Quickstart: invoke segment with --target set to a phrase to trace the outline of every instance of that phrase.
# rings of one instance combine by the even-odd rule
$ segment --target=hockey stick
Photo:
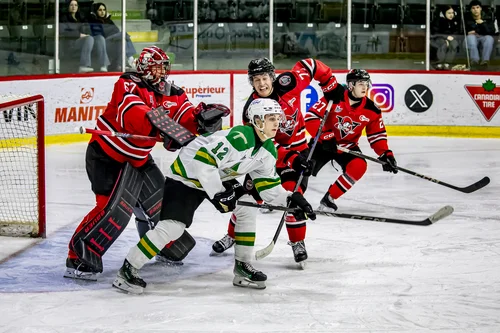
[[[333,213],[321,211],[314,211],[318,215],[322,215],[350,219],[363,220],[377,222],[393,223],[402,224],[422,226],[427,226],[432,224],[452,214],[454,210],[452,206],[447,205],[441,208],[436,212],[427,218],[426,219],[417,221],[413,220],[400,219],[381,217],[362,215],[358,214],[342,213]],[[249,202],[242,201],[238,201],[238,205],[257,208],[264,208],[288,212],[295,211],[297,208],[291,208],[266,204],[260,204]]]
[[[424,179],[443,186],[459,191],[463,193],[471,193],[476,191],[484,187],[490,183],[490,177],[485,177],[478,181],[468,186],[464,187],[458,187],[444,182],[428,176],[420,174],[411,170],[409,170],[399,166],[395,167],[401,171],[414,176]],[[343,152],[357,156],[374,162],[383,165],[387,163],[370,156],[363,154],[359,152],[350,150],[341,146],[337,146],[337,149]]]
[[[81,127],[77,127],[75,130],[81,134],[85,134],[86,133],[107,136],[111,136],[124,138],[128,138],[142,140],[154,140],[160,142],[161,142],[161,139],[154,137],[124,133],[117,132],[92,129],[86,128],[82,126]]]
[[[256,260],[260,260],[264,258],[269,255],[272,251],[276,243],[281,231],[284,224],[287,213],[286,210],[282,216],[279,224],[276,231],[270,244],[264,248],[260,250],[256,251],[255,256]],[[327,105],[324,115],[319,127],[312,146],[307,157],[307,161],[310,161],[322,131],[332,107],[334,101],[330,100]],[[299,188],[303,178],[303,173],[301,173],[299,178],[293,191],[296,192]]]

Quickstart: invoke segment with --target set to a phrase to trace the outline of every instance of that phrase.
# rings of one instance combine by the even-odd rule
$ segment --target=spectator
[[[471,68],[476,69],[480,66],[485,69],[488,65],[493,48],[494,40],[493,36],[496,32],[495,24],[495,20],[489,17],[482,12],[482,6],[480,1],[476,0],[472,0],[470,3],[470,14],[465,20],[466,31],[467,35],[466,37],[467,47],[469,51],[471,60]],[[480,45],[482,49],[482,57],[480,62],[479,47]]]
[[[460,29],[455,10],[450,6],[445,6],[441,9],[439,18],[435,19],[431,27],[431,45],[437,52],[437,56],[436,69],[441,70],[450,70],[451,68],[450,64],[452,64],[458,52],[459,43],[456,38],[460,35]]]
[[[121,71],[122,70],[121,65],[122,49],[121,45],[122,33],[112,20],[110,14],[108,14],[106,5],[103,3],[93,3],[93,9],[91,13],[90,26],[91,33],[94,38],[101,36],[105,38],[106,42],[107,51],[111,64],[111,68]],[[134,56],[136,51],[129,35],[126,33],[126,47],[125,51],[127,59],[127,64],[129,68],[133,67]]]
[[[79,72],[81,73],[92,72],[91,61],[92,51],[95,47],[101,72],[107,72],[107,67],[109,64],[109,60],[106,51],[106,43],[103,36],[90,37],[90,28],[85,18],[80,15],[78,1],[76,0],[71,0],[68,4],[68,12],[60,16],[61,21],[60,28],[60,34],[63,44],[60,49],[63,50],[80,51],[80,61]]]

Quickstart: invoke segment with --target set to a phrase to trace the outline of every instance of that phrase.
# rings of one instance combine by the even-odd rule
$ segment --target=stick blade
[[[260,260],[266,257],[272,252],[275,245],[275,241],[271,241],[271,243],[263,249],[256,251],[255,256],[256,260]]]
[[[462,189],[461,191],[465,193],[471,193],[476,191],[484,187],[490,183],[490,179],[489,177],[485,177],[473,184]]]
[[[428,218],[429,224],[432,224],[452,214],[454,210],[453,206],[447,205],[438,210],[438,211]]]

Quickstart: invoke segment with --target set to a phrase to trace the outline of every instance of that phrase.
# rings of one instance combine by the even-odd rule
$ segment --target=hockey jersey
[[[163,106],[170,117],[185,127],[193,133],[197,133],[197,123],[193,113],[195,109],[185,93],[181,88],[169,83],[162,85],[163,91],[157,90],[133,73],[124,73],[115,84],[112,97],[104,113],[98,117],[95,129],[156,137],[160,139],[159,132],[151,123],[145,114],[153,108]],[[119,162],[128,162],[135,167],[142,166],[147,160],[148,155],[158,140],[141,140],[108,136],[92,135],[91,142],[96,140],[108,155]]]
[[[171,178],[180,181],[190,187],[204,190],[211,200],[217,193],[226,190],[221,182],[249,174],[253,180],[256,189],[264,201],[279,205],[286,205],[286,198],[292,193],[286,191],[281,185],[280,177],[276,173],[276,163],[277,151],[271,139],[261,142],[251,125],[240,125],[228,130],[219,131],[212,134],[199,136],[193,141],[181,149],[177,158],[171,166],[166,175]]]
[[[379,155],[388,150],[387,135],[385,127],[380,110],[373,101],[366,97],[359,102],[351,106],[349,102],[348,91],[345,90],[343,100],[337,105],[332,107],[323,129],[323,133],[330,132],[334,134],[337,141],[337,145],[350,149],[358,145],[358,142],[364,128],[366,128],[366,134],[371,148]],[[327,102],[323,97],[318,102],[313,105],[308,111],[305,118],[306,126],[309,133],[314,138],[326,110]]]
[[[283,168],[288,166],[288,160],[291,151],[301,151],[308,148],[306,137],[306,129],[303,115],[300,109],[301,105],[300,95],[303,90],[308,87],[313,79],[323,83],[327,82],[331,78],[332,74],[331,69],[319,60],[311,59],[305,59],[296,63],[292,70],[280,74],[273,83],[273,91],[269,97],[277,101],[283,109],[286,118],[276,136],[275,141],[278,153],[277,168]],[[250,104],[253,100],[261,97],[254,91],[245,104],[243,111],[243,124],[248,123],[247,111]]]

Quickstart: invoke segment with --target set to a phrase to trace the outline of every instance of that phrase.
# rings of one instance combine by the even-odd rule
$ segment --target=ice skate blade
[[[324,205],[320,205],[317,209],[318,212],[331,213],[335,213],[336,211],[335,209],[328,207]]]
[[[305,260],[297,263],[299,268],[299,269],[304,270],[305,270],[305,269],[307,265],[306,261]]]
[[[264,289],[266,288],[265,281],[253,281],[241,276],[235,276],[233,279],[233,285],[239,287],[257,289]]]
[[[221,257],[229,255],[229,253],[227,253],[227,250],[223,252],[219,253],[220,252],[216,252],[212,250],[210,254],[208,255],[210,256],[217,257]]]
[[[141,294],[144,292],[144,288],[134,285],[128,283],[127,281],[120,277],[116,277],[112,285],[115,288],[119,289],[119,290],[127,293],[136,294]]]
[[[185,264],[181,261],[176,261],[170,260],[162,256],[158,256],[158,254],[155,258],[156,262],[158,262],[164,264],[168,266],[182,266]]]
[[[66,271],[64,275],[65,278],[69,278],[78,280],[93,281],[97,281],[97,273],[89,272],[82,272],[77,270],[73,268],[66,268]]]

